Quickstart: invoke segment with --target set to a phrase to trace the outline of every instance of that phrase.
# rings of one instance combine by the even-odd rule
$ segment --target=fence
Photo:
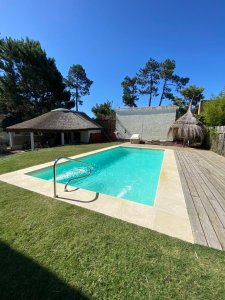
[[[211,129],[210,139],[211,143],[211,150],[218,153],[219,154],[225,156],[225,126],[218,126]]]

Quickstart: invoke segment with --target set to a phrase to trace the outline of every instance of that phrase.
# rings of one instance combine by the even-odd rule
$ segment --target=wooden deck
[[[222,250],[225,249],[225,158],[218,155],[210,151],[198,150],[181,148],[175,151],[177,163],[188,212],[194,237],[195,243]]]

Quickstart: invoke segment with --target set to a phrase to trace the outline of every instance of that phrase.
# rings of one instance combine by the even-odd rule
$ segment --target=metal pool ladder
[[[59,161],[60,160],[62,159],[72,161],[78,162],[87,166],[88,166],[88,173],[84,175],[79,176],[69,179],[65,185],[64,191],[65,190],[66,192],[68,184],[72,181],[78,179],[87,177],[91,174],[92,170],[92,165],[86,162],[81,161],[81,160],[69,158],[67,157],[60,157],[56,159],[53,166],[53,171],[54,189],[54,196],[55,198],[58,197],[56,189],[56,166]]]

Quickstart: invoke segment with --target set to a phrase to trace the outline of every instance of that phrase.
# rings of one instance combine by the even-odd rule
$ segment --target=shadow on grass
[[[5,243],[0,240],[0,299],[76,299],[87,300],[90,299],[79,291],[69,286],[55,275],[29,258],[18,252]]]

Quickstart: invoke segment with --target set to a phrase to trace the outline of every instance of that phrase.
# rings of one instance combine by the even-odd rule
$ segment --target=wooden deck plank
[[[185,167],[186,172],[185,173],[184,172],[185,176],[189,189],[190,192],[192,197],[198,197],[198,194],[194,184],[193,183],[191,179],[189,171],[188,173]],[[183,157],[179,152],[180,157],[181,158],[179,158],[182,163],[183,163]]]
[[[213,176],[208,174],[206,171],[206,169],[200,166],[198,166],[197,171],[200,177],[204,180],[205,184],[204,188],[206,192],[212,201],[212,203],[215,207],[219,216],[222,215],[220,218],[224,226],[225,226],[225,216],[224,218],[225,210],[225,184],[224,184]],[[189,157],[194,164],[195,166],[196,162],[194,160],[193,156]]]
[[[193,163],[195,162],[188,160],[189,166],[190,167],[191,165],[191,171],[196,180],[194,182],[203,206],[208,217],[206,221],[210,220],[212,226],[222,247],[225,248],[225,232],[223,224],[222,220],[223,221],[225,221],[225,216],[224,212],[214,196],[208,188],[207,184],[203,179],[204,175],[197,172],[198,170],[197,165]],[[215,240],[214,242],[215,237],[209,230],[205,231],[206,238],[209,243],[211,243],[210,239],[213,239],[212,243],[215,244]],[[185,155],[188,156],[187,152]],[[201,225],[204,227],[204,224]]]
[[[207,214],[200,198],[201,197],[195,197],[193,198],[195,205],[196,209],[198,213],[199,218],[203,228],[203,230],[206,235],[207,244],[211,247],[213,248],[223,250],[219,241],[209,218]],[[196,242],[197,244],[197,241]]]
[[[184,194],[187,207],[187,210],[190,217],[190,221],[194,239],[196,243],[206,246],[208,245],[198,216],[189,188],[187,184],[186,180],[181,164],[179,160],[179,155],[177,151],[175,154],[178,169],[180,176],[181,182]]]
[[[225,173],[225,161],[224,157],[221,156],[211,151],[199,150],[197,150],[193,152],[197,152],[199,157],[200,157],[209,162],[214,168],[218,169],[224,173]]]
[[[199,152],[193,149],[192,153],[193,157],[198,160],[198,162],[210,175],[215,176],[216,176],[218,180],[221,180],[225,185],[224,181],[225,175],[225,163],[223,163],[219,160],[215,161],[213,160],[216,159],[217,155],[214,153],[212,153],[216,156],[211,156],[211,154],[207,154],[209,155],[208,159],[205,153],[204,152],[204,156],[200,150]]]
[[[207,158],[206,151],[196,150],[192,150],[192,154],[197,158],[198,158],[199,162],[200,165],[204,165],[202,166],[207,168],[206,169],[210,170],[210,168],[213,172],[213,174],[217,174],[222,178],[224,179],[225,177],[225,159],[223,158],[219,160],[218,159],[217,157],[218,155],[212,152],[213,153],[208,153],[208,150],[207,152],[208,156]]]
[[[188,186],[192,180],[192,183],[195,187],[197,191],[198,195],[199,196],[196,196],[192,197],[200,222],[202,226],[203,230],[207,243],[209,246],[217,249],[221,249],[221,245],[219,239],[217,235],[214,227],[209,217],[208,212],[202,202],[207,202],[207,199],[201,186],[198,181],[198,179],[193,171],[193,168],[191,168],[190,161],[187,161],[185,157],[185,152],[182,152],[181,154],[180,152],[182,164],[185,169],[185,174],[189,174],[189,179],[187,180]],[[210,213],[213,214],[211,210],[210,209]],[[209,211],[209,206],[208,209]]]
[[[213,162],[211,162],[212,156],[210,151],[207,158],[207,152],[202,153],[192,149],[180,149],[176,151],[176,155],[177,163],[186,202],[195,242],[199,244],[203,244],[207,243],[208,246],[219,249],[225,249],[225,186],[221,180],[221,176],[225,173],[220,164],[225,165],[225,160],[221,162],[220,158]],[[216,167],[218,163],[220,166]]]
[[[196,171],[197,172],[199,177],[203,180],[204,185],[203,185],[205,193],[206,193],[209,199],[212,199],[212,204],[214,204],[218,209],[218,214],[222,213],[222,218],[221,220],[225,227],[225,185],[221,187],[220,183],[211,176],[208,176],[208,175],[202,167],[197,167],[195,162],[192,157],[188,154],[187,154],[192,162],[193,167]]]
[[[209,179],[209,180],[214,179],[215,183],[216,181],[218,186],[219,185],[222,191],[222,195],[224,196],[225,199],[225,192],[224,194],[225,188],[225,173],[218,171],[218,168],[212,166],[207,160],[203,159],[202,159],[199,165],[200,168]],[[194,160],[196,154],[194,152]]]

